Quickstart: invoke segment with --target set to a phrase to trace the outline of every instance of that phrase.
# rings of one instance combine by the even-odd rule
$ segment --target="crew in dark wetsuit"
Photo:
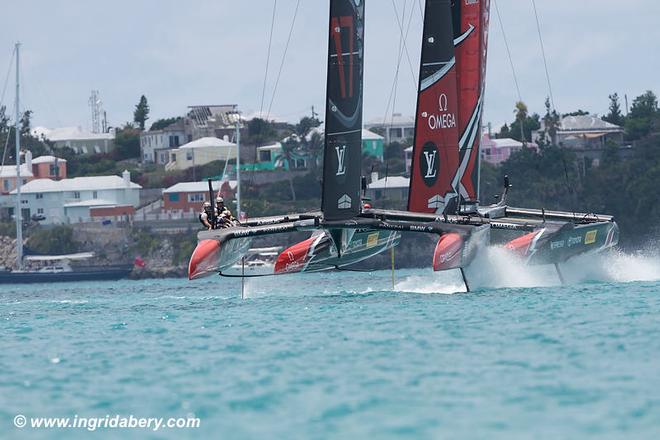
[[[210,229],[208,230],[214,229],[213,222],[214,215],[212,206],[210,202],[204,202],[202,211],[199,215],[199,220],[205,228]]]
[[[226,228],[231,227],[236,225],[236,220],[231,213],[224,203],[224,199],[222,197],[218,196],[216,200],[216,228]]]

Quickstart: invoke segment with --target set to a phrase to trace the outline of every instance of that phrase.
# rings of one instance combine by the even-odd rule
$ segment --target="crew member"
[[[219,196],[216,199],[216,215],[217,227],[221,228],[225,228],[230,227],[235,225],[236,220],[231,213],[229,209],[225,206],[223,197]]]
[[[214,215],[212,207],[210,202],[204,202],[203,204],[202,211],[199,215],[199,219],[203,226],[210,230],[213,229],[213,219]]]

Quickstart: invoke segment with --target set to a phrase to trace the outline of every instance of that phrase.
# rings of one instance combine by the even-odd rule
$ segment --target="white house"
[[[115,132],[112,128],[109,133],[93,133],[85,131],[80,127],[66,127],[53,129],[49,129],[44,127],[37,127],[32,131],[33,135],[47,139],[53,142],[55,149],[66,147],[70,148],[77,154],[106,154],[114,150]]]
[[[115,175],[109,176],[80,177],[55,181],[48,179],[34,179],[21,188],[22,210],[23,217],[27,218],[37,215],[45,217],[44,224],[60,224],[86,222],[103,215],[114,216],[120,213],[132,213],[139,204],[139,193],[141,186],[130,181],[130,173],[125,170],[121,177]],[[11,192],[15,201],[16,190]]]
[[[170,150],[175,149],[192,140],[192,135],[186,132],[186,121],[181,119],[162,129],[146,131],[140,134],[140,138],[141,156],[144,163],[155,163],[163,165],[170,161]]]
[[[372,200],[376,201],[384,198],[395,201],[403,201],[407,200],[410,183],[410,179],[402,176],[391,176],[375,180],[370,184],[368,186],[367,194]]]
[[[387,145],[392,142],[412,142],[414,135],[415,121],[413,116],[404,116],[399,113],[394,113],[392,117],[373,119],[365,124],[366,129],[378,132],[382,132],[384,135],[384,141]]]
[[[166,170],[183,170],[195,166],[203,165],[214,161],[221,160],[225,161],[236,158],[237,150],[237,145],[228,141],[213,137],[205,137],[188,143],[176,149],[170,150],[170,159],[166,166]]]

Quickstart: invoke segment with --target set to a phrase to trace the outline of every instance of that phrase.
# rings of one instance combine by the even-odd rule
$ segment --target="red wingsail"
[[[460,191],[462,199],[478,200],[479,182],[479,162],[482,116],[485,85],[490,0],[463,0],[454,2],[453,9],[454,37],[458,91],[458,124],[460,136],[459,144],[460,154],[460,164],[452,180],[453,187]]]
[[[415,132],[408,206],[409,211],[430,213],[446,211],[456,201],[456,191],[451,184],[459,165],[459,151],[458,147],[459,135],[457,117],[458,113],[457,88],[451,7],[451,0],[426,0]]]

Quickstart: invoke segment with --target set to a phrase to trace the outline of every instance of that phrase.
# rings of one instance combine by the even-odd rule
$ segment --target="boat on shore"
[[[14,283],[18,284],[87,281],[99,281],[118,280],[128,277],[133,269],[133,264],[111,265],[104,265],[74,264],[78,262],[84,262],[94,257],[92,252],[62,255],[36,255],[26,256],[24,260],[28,264],[27,268],[18,270],[0,269],[0,284],[7,284]]]
[[[94,253],[90,252],[62,255],[30,255],[24,257],[23,234],[23,217],[28,215],[23,213],[21,191],[22,185],[20,159],[21,155],[20,96],[20,43],[16,43],[15,48],[16,92],[14,129],[15,133],[16,183],[16,204],[14,210],[14,217],[16,225],[16,269],[0,268],[0,284],[15,283],[44,283],[74,281],[86,281],[117,280],[128,277],[133,269],[134,264],[110,265],[75,264],[82,262],[86,262],[94,257]]]

